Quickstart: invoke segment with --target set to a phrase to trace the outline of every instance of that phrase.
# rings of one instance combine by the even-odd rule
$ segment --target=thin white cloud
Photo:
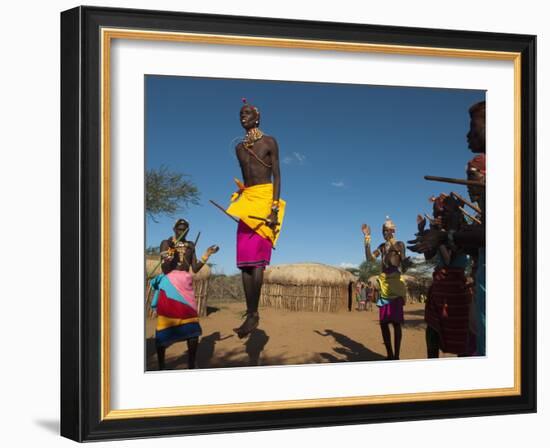
[[[340,181],[336,182],[331,182],[331,185],[335,187],[340,188],[344,187],[345,185],[343,181]]]
[[[305,162],[306,158],[307,157],[303,154],[298,152],[293,152],[291,155],[285,156],[282,160],[283,163],[289,165],[289,164],[293,164],[295,163],[301,165]]]
[[[347,262],[341,262],[339,266],[344,269],[349,268],[358,268],[358,265],[353,263]]]
[[[296,159],[297,159],[299,163],[303,163],[305,161],[306,157],[305,155],[298,152],[294,152],[293,154]]]

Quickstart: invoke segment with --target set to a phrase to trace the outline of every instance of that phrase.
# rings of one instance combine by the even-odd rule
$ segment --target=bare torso
[[[399,241],[393,242],[387,241],[378,246],[378,251],[380,251],[382,266],[383,270],[395,268],[399,269],[405,257],[405,246],[403,242]]]
[[[162,267],[162,271],[166,274],[173,270],[186,271],[190,271],[191,266],[196,273],[202,267],[202,263],[197,263],[195,252],[195,247],[193,242],[185,240],[180,241],[174,245],[174,239],[172,238],[167,240],[162,240],[160,247],[161,254],[169,250],[172,256],[163,259]]]
[[[241,142],[236,147],[236,153],[241,169],[244,182],[246,186],[252,186],[260,184],[271,183],[274,171],[274,167],[278,169],[278,151],[276,140],[270,136],[264,135],[262,138],[255,142],[250,150],[247,150]],[[277,166],[275,167],[275,161]]]

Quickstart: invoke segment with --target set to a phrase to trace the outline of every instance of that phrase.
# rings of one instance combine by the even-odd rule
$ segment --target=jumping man
[[[245,137],[236,145],[236,155],[240,165],[244,182],[235,180],[239,189],[232,197],[227,213],[239,218],[237,233],[237,267],[241,270],[246,302],[246,318],[242,325],[234,330],[240,338],[248,336],[259,324],[258,308],[263,280],[264,269],[270,262],[272,249],[278,238],[284,215],[285,202],[280,199],[281,179],[280,174],[278,145],[274,137],[266,135],[259,129],[260,115],[259,109],[243,100],[244,104],[240,111],[240,122],[245,131]]]

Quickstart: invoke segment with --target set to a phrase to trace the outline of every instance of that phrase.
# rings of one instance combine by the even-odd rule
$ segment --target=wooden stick
[[[433,224],[435,220],[428,215],[429,214],[424,214],[425,218],[427,218],[431,225],[432,224]]]
[[[240,221],[228,213],[227,212],[222,206],[218,204],[214,201],[213,200],[209,200],[209,202],[219,209],[226,215],[232,219],[237,223]],[[258,218],[262,220],[265,218]],[[273,250],[275,250],[275,248],[273,245]]]
[[[162,262],[162,258],[155,266],[147,275],[148,280],[149,279],[153,277],[152,275],[155,271],[161,264]],[[182,238],[185,237],[188,232],[189,228],[188,226],[187,228],[176,240],[174,244],[176,244],[181,241]]]
[[[153,289],[151,286],[150,282],[147,282],[146,295],[146,299],[145,304],[147,312],[147,316],[150,317],[153,315],[153,311],[150,305],[152,302],[153,293]]]
[[[478,224],[482,224],[482,222],[477,218],[468,213],[463,207],[459,207],[460,211],[466,216]]]
[[[456,199],[464,204],[469,206],[471,208],[477,213],[480,214],[482,213],[480,208],[474,204],[467,200],[457,193],[455,192],[451,192],[451,196],[455,197]]]
[[[267,225],[271,223],[268,219],[251,215],[247,216],[252,219],[258,220],[262,221]],[[278,222],[273,223],[276,225],[277,225],[281,224]]]
[[[237,223],[240,221],[228,213],[227,212],[222,206],[218,204],[214,201],[213,200],[209,200],[210,204],[211,203],[225,214]]]
[[[424,176],[425,181],[426,180],[456,184],[463,185],[475,186],[485,188],[485,184],[482,182],[463,179],[452,178],[435,176],[429,176],[428,175]]]

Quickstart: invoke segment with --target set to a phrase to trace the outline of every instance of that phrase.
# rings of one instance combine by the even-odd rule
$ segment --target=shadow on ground
[[[386,358],[378,353],[372,351],[362,344],[354,340],[343,334],[330,329],[325,329],[323,333],[317,330],[313,330],[322,337],[331,337],[340,345],[333,348],[334,351],[343,357],[338,357],[330,353],[323,352],[319,355],[327,362],[341,362],[374,361],[383,360]]]
[[[242,339],[242,346],[222,353],[224,354],[216,353],[216,344],[221,341],[232,338],[238,338],[233,334],[222,337],[220,332],[214,332],[206,336],[201,337],[199,344],[197,355],[197,368],[213,368],[244,367],[266,365],[282,365],[286,363],[284,357],[274,356],[265,356],[263,352],[270,338],[264,330],[256,329],[251,333],[249,337]],[[187,343],[179,343],[175,344],[181,355],[171,356],[167,353],[165,365],[167,370],[172,370],[187,369]],[[147,364],[147,370],[150,371],[158,370],[158,365],[154,338],[148,338],[146,342]]]
[[[423,309],[414,310],[410,310],[410,311],[405,308],[404,312],[405,312],[406,315],[420,316],[423,317],[425,312],[426,311],[422,308]]]
[[[207,308],[206,312],[207,316],[211,316],[210,315],[215,313],[221,310],[221,308],[212,306],[207,306]]]

